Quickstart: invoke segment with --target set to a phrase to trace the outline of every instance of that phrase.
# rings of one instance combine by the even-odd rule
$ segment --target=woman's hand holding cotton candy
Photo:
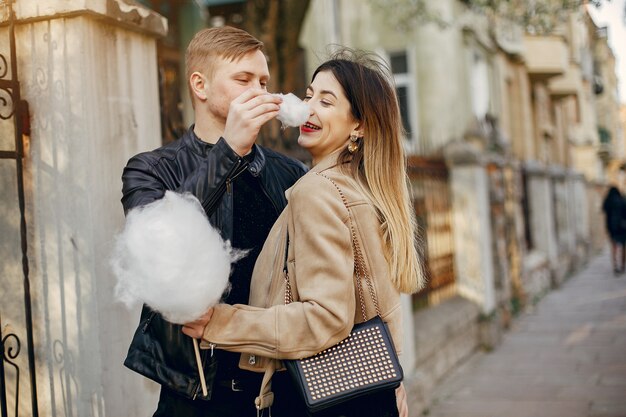
[[[251,149],[256,140],[260,129],[267,122],[278,115],[279,111],[279,104],[283,101],[280,97],[270,94],[266,90],[259,88],[253,88],[247,90],[231,102],[223,136],[226,141],[233,150],[240,156],[246,155]]]

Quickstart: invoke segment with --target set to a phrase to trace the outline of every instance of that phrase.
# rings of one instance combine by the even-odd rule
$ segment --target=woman
[[[626,257],[626,253],[624,249],[624,245],[626,241],[626,203],[616,186],[611,186],[604,200],[602,208],[605,213],[606,219],[606,226],[611,244],[611,257],[614,274],[619,274],[624,272],[624,266]],[[618,257],[620,261],[618,265]]]
[[[344,51],[320,66],[315,72],[305,98],[311,107],[309,119],[301,128],[298,143],[312,154],[314,167],[287,192],[288,204],[271,231],[255,266],[249,305],[217,305],[207,319],[186,325],[184,332],[193,337],[203,337],[203,345],[243,353],[239,367],[260,372],[280,364],[276,359],[296,359],[310,356],[330,347],[347,337],[355,323],[362,321],[356,286],[351,224],[373,282],[382,318],[388,325],[398,353],[402,351],[400,292],[412,293],[421,287],[423,278],[415,246],[416,226],[407,184],[401,120],[395,90],[381,64],[367,56]],[[405,393],[402,387],[398,392],[398,409],[394,390],[360,398],[322,414],[330,416],[394,416],[407,414]],[[280,416],[304,415],[303,401],[296,394],[286,372],[278,371],[273,379],[274,402],[271,415]],[[283,271],[285,249],[287,253],[290,288],[294,302],[285,305],[286,286]],[[376,314],[372,299],[364,297],[368,319]]]

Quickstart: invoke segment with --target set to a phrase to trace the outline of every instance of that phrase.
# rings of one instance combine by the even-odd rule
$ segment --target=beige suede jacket
[[[353,180],[338,169],[336,152],[321,161],[286,192],[288,204],[271,230],[256,263],[252,278],[249,305],[217,305],[204,334],[202,348],[213,347],[242,353],[240,368],[260,372],[270,368],[281,369],[280,359],[297,359],[310,356],[332,346],[348,336],[354,324],[363,321],[356,288],[351,223],[354,228],[367,268],[371,275],[383,320],[388,324],[398,354],[402,351],[400,294],[389,279],[388,266],[384,256],[379,220],[374,209],[356,187]],[[285,278],[283,272],[287,230],[289,234],[288,269],[294,302],[285,305]],[[376,315],[375,307],[363,282],[367,319]],[[330,179],[336,183],[347,200],[347,209],[338,190]]]

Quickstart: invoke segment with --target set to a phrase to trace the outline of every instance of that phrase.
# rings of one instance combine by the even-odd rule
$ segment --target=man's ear
[[[207,100],[207,92],[206,92],[208,84],[206,77],[199,72],[196,71],[191,74],[189,81],[190,86],[193,93],[198,99],[203,100]]]

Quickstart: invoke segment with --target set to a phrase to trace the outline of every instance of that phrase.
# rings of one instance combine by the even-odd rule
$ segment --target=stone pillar
[[[406,374],[412,373],[416,365],[416,348],[414,328],[414,316],[413,312],[412,299],[411,295],[401,294],[403,329],[403,349],[402,354],[400,357],[401,364]]]
[[[507,211],[507,186],[506,171],[508,168],[504,158],[496,155],[490,155],[486,169],[488,181],[489,211],[491,230],[493,258],[494,294],[496,306],[509,310],[510,306],[508,304],[512,296],[511,289],[511,263],[512,259],[509,258],[509,235],[511,232],[509,222],[511,216]]]
[[[469,144],[464,142],[457,142],[446,146],[445,155],[450,171],[450,175],[453,210],[453,224],[455,247],[455,261],[456,281],[459,294],[473,301],[479,305],[484,316],[488,316],[495,311],[496,303],[494,281],[492,231],[490,213],[488,179],[485,167],[485,162],[477,150]]]
[[[30,104],[31,128],[25,160],[26,198],[38,400],[40,416],[130,416],[149,415],[156,407],[156,391],[145,379],[125,369],[122,364],[139,315],[114,301],[113,290],[115,283],[108,264],[114,235],[123,225],[120,176],[127,159],[134,154],[161,145],[160,130],[156,38],[167,33],[167,20],[133,1],[116,0],[20,0],[14,4],[18,21],[16,32],[18,70],[22,97]],[[19,415],[31,415],[27,368],[21,368]]]
[[[569,202],[567,172],[562,166],[553,165],[550,169],[550,182],[552,186],[552,196],[554,215],[555,236],[557,248],[557,267],[554,276],[556,284],[560,285],[572,269],[573,253],[572,236],[573,226],[570,222],[569,209]]]
[[[593,180],[586,183],[587,209],[587,223],[589,230],[589,238],[591,253],[595,254],[606,248],[608,241],[608,237],[605,220],[605,215],[602,209],[602,205],[605,197],[608,190],[606,184],[600,181]]]
[[[577,203],[576,201],[575,186],[577,178],[577,174],[571,170],[566,170],[565,177],[565,189],[564,193],[565,205],[565,214],[567,221],[567,235],[564,242],[569,253],[574,255],[576,252],[576,214],[575,207]]]
[[[529,217],[530,227],[533,245],[533,249],[541,253],[547,257],[550,267],[551,274],[553,281],[556,277],[558,268],[558,250],[557,246],[552,183],[552,179],[548,171],[543,164],[531,161],[526,163],[529,206]]]
[[[581,206],[587,202],[582,203],[577,194],[577,187],[579,179],[582,175],[570,169],[566,171],[565,181],[566,183],[566,211],[568,226],[568,232],[567,239],[565,243],[572,259],[572,269],[577,270],[581,267],[585,260],[585,256],[584,251],[580,251],[578,246],[579,226],[578,224],[579,212],[583,210]]]
[[[590,254],[591,244],[590,239],[589,216],[589,202],[587,196],[587,183],[583,174],[580,173],[573,176],[572,180],[573,210],[576,252],[581,262],[586,262]]]

